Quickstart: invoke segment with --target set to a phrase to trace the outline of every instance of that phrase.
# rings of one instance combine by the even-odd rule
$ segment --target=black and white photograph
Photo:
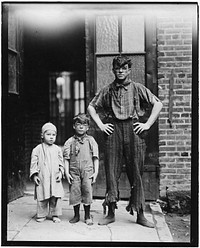
[[[176,2],[70,1],[49,2],[29,1],[1,1],[2,18],[1,33],[1,76],[2,161],[1,172],[1,246],[62,246],[66,247],[81,246],[103,247],[107,246],[158,247],[178,246],[183,247],[198,247],[198,172],[199,168],[198,159],[198,76],[199,70],[198,24],[199,7],[198,2]]]

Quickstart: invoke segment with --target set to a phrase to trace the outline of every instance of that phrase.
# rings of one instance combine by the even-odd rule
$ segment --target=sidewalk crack
[[[110,241],[113,241],[113,236],[112,238],[113,234],[111,228],[112,227],[107,226],[108,229],[110,233]]]
[[[20,230],[17,231],[17,232],[12,239],[13,242],[15,239],[18,235],[29,222],[37,215],[35,214],[32,218],[27,221]]]

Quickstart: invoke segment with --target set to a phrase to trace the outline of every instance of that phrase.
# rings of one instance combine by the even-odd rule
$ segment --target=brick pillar
[[[159,120],[159,158],[161,170],[160,179],[160,196],[166,195],[166,190],[174,191],[183,190],[190,190],[191,178],[191,99],[192,77],[192,17],[184,16],[169,16],[167,17],[159,17],[157,20],[157,31],[158,53],[158,77],[159,97],[163,103],[163,108]],[[170,108],[169,107],[169,98],[173,106],[171,107],[172,115],[172,125],[171,128],[168,121]],[[169,93],[170,80],[172,69],[174,74],[171,81],[173,84],[173,90]]]

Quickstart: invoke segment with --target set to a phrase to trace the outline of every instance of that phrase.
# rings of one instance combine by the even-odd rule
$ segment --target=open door
[[[142,11],[136,10],[132,10],[130,15],[127,10],[125,14],[113,11],[107,11],[106,14],[97,14],[92,18],[88,19],[86,23],[86,29],[88,49],[86,50],[87,68],[87,93],[89,96],[88,101],[93,98],[96,92],[105,85],[109,84],[114,80],[114,76],[112,72],[112,62],[113,58],[121,53],[129,56],[132,60],[133,64],[132,66],[131,79],[146,86],[157,96],[156,62],[156,31],[155,20],[148,16],[147,18]],[[156,122],[151,129],[149,137],[146,141],[147,145],[147,150],[145,166],[143,176],[144,187],[146,200],[155,200],[159,197],[158,150],[158,128]],[[99,130],[94,123],[91,129],[91,133],[98,142],[100,150],[100,167],[99,174],[96,185],[94,187],[94,196],[99,197],[104,197],[106,190],[106,183],[104,168],[104,155],[102,151],[103,143],[104,142]],[[130,188],[126,173],[125,165],[121,176],[119,188],[120,190],[120,198],[128,198],[130,193]]]

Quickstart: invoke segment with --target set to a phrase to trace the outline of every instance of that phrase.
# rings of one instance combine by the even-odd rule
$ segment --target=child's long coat
[[[63,158],[61,148],[54,144],[50,146],[43,143],[37,146],[33,149],[31,157],[30,174],[30,178],[34,175],[32,174],[38,173],[38,177],[40,178],[40,182],[39,186],[35,185],[35,199],[39,200],[40,201],[47,199],[48,199],[53,196],[56,197],[62,197],[64,196],[64,192],[63,188],[62,181],[58,182],[56,182],[56,178],[60,170],[64,175],[64,173]]]

